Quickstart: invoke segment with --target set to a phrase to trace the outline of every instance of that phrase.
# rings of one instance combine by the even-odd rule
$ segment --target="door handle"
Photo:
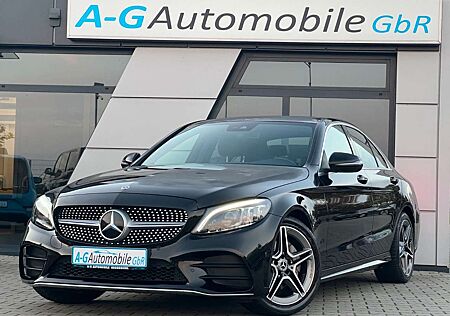
[[[390,177],[390,181],[392,184],[397,185],[399,183],[399,179],[395,177]]]
[[[362,184],[367,184],[368,182],[368,178],[362,175],[358,175],[357,179],[359,183],[360,182]]]

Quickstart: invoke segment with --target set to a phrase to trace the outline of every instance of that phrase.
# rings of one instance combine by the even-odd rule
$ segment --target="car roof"
[[[303,116],[266,116],[264,117],[241,117],[221,119],[214,119],[202,121],[206,123],[211,122],[246,122],[250,121],[261,122],[293,122],[314,123],[319,123],[321,122],[327,125],[338,122],[340,122],[352,125],[352,124],[344,121],[332,118],[305,117]]]

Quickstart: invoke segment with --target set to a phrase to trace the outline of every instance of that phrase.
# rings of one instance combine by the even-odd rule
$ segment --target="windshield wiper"
[[[168,170],[167,168],[154,166],[141,165],[141,166],[130,167],[132,168],[130,169],[137,170],[149,169],[156,170]]]

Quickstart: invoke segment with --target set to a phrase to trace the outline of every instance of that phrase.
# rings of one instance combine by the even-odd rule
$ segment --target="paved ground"
[[[22,224],[13,224],[6,222],[0,222],[0,255],[18,255],[20,242],[22,241],[25,230],[25,226]]]
[[[450,274],[443,273],[423,272],[416,272],[412,281],[406,285],[381,284],[377,282],[373,274],[369,273],[355,274],[339,280],[329,282],[322,285],[310,307],[299,315],[435,315],[450,315]],[[81,306],[68,306],[60,305],[43,300],[29,287],[20,282],[17,270],[17,257],[0,256],[0,315],[120,315],[248,315],[247,311],[238,304],[229,300],[165,295],[107,293],[92,304]]]

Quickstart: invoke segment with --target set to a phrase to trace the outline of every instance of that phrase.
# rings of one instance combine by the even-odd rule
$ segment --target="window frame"
[[[79,150],[76,149],[69,152],[69,156],[66,167],[66,172],[75,170],[76,167],[79,161],[79,159],[80,153],[79,155]],[[72,157],[76,157],[76,163],[73,169],[72,169],[68,167],[72,167],[68,164],[72,161],[71,160]]]
[[[62,173],[66,172],[67,168],[68,160],[69,162],[70,152],[66,151],[66,152],[61,153],[58,157],[55,163],[54,169],[53,172],[55,174],[59,171],[63,172]],[[64,155],[67,155],[67,159],[64,166],[64,169],[59,169],[58,171],[57,167],[60,160],[61,159],[62,159]]]
[[[356,127],[348,123],[340,121],[336,121],[331,123],[327,125],[323,134],[323,139],[320,149],[321,147],[320,155],[319,164],[320,168],[322,165],[324,149],[326,138],[329,129],[335,126],[340,126],[344,131],[353,154],[356,155],[355,151],[352,144],[348,134],[345,127],[351,128],[361,133],[367,140],[371,146],[370,146],[373,151],[372,147],[376,149],[380,154],[383,158],[387,168],[382,167],[378,166],[377,160],[375,158],[378,167],[373,169],[363,167],[364,170],[376,170],[380,169],[385,170],[392,170],[394,165],[390,163],[386,156],[375,144],[366,134]]]
[[[305,55],[280,57],[276,56],[270,57],[265,57],[258,55],[253,57],[249,55],[240,71],[236,81],[233,87],[238,89],[253,88],[260,88],[267,87],[267,89],[294,89],[296,90],[304,88],[313,89],[331,89],[356,90],[358,91],[365,90],[369,91],[380,90],[388,92],[391,79],[389,75],[391,63],[388,60],[371,58],[367,59],[361,59],[354,57],[355,59],[342,58],[338,56],[334,58],[319,57],[314,55]],[[316,63],[347,64],[382,64],[386,65],[385,87],[363,87],[341,86],[322,86],[318,85],[314,86],[300,85],[263,85],[241,84],[241,82],[247,71],[247,70],[252,62],[277,62],[281,63],[285,62],[298,63]]]
[[[346,52],[338,51],[332,51],[324,53],[316,52],[296,51],[276,52],[262,51],[258,52],[257,49],[242,52],[213,107],[208,116],[208,119],[216,119],[221,112],[226,114],[226,110],[221,109],[226,105],[227,96],[256,96],[279,97],[283,97],[282,108],[282,116],[289,116],[290,112],[291,98],[325,98],[348,99],[380,99],[389,101],[389,115],[388,150],[387,152],[388,160],[393,166],[395,163],[396,119],[396,90],[397,58],[396,54],[392,52],[380,51],[380,53],[355,51]],[[337,87],[294,87],[272,86],[244,86],[239,83],[246,70],[249,63],[255,61],[299,61],[365,63],[386,63],[386,88],[359,88]]]
[[[357,155],[357,151],[354,146],[352,139],[352,136],[348,133],[347,129],[352,129],[362,135],[367,143],[370,150],[370,152],[374,160],[376,167],[369,167],[371,168],[366,167],[364,163],[363,164],[363,170],[375,170],[379,169],[378,161],[377,160],[373,151],[373,149],[371,143],[369,139],[363,132],[356,128],[352,126],[345,126],[344,129],[353,151],[355,156],[358,156],[361,160],[361,156]]]
[[[385,156],[384,155],[381,150],[379,150],[377,146],[369,139],[368,140],[371,147],[377,162],[378,166],[379,169],[386,170],[390,169],[389,167],[389,163]],[[378,153],[378,154],[382,160],[381,162],[386,166],[380,166],[377,157],[376,153]]]
[[[329,131],[333,128],[340,128],[345,137],[347,141],[347,143],[352,154],[355,154],[354,148],[352,147],[351,142],[345,129],[343,124],[339,122],[334,123],[336,124],[330,124],[326,129],[324,134],[323,141],[321,148],[320,167],[320,169],[323,169],[325,153],[325,149],[327,138]]]

